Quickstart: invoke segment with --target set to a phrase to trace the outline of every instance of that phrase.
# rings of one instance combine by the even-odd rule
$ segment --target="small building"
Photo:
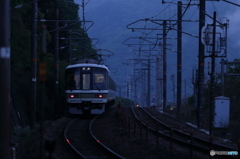
[[[214,127],[217,128],[228,128],[229,126],[230,109],[230,99],[228,97],[220,96],[219,97],[215,97],[215,110],[214,123]]]

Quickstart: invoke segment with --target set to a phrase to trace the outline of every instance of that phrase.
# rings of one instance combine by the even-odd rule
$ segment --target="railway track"
[[[96,118],[90,119],[83,119],[77,118],[71,121],[67,126],[64,131],[64,139],[68,146],[75,152],[78,157],[85,159],[97,159],[95,158],[102,159],[109,159],[109,158],[113,159],[117,159],[121,158],[122,159],[123,157],[113,151],[98,140],[92,131],[92,126],[94,122],[99,116],[94,117]]]
[[[113,108],[107,113],[105,113],[105,117],[101,115],[91,120],[87,119],[74,119],[65,129],[64,134],[64,138],[68,146],[69,146],[82,158],[129,158],[138,157],[135,155],[148,156],[154,151],[154,155],[159,157],[165,154],[165,157],[170,157],[172,153],[177,158],[210,158],[210,148],[211,144],[207,141],[201,141],[188,133],[184,133],[179,130],[168,127],[165,122],[161,127],[161,122],[157,124],[157,119],[148,112],[142,108],[126,109],[120,109],[121,113],[116,113]],[[221,156],[216,155],[211,158],[230,158],[234,157],[237,158],[237,156]],[[221,148],[225,151],[236,150],[225,146]],[[213,143],[212,145],[215,150],[221,151],[222,150],[215,147],[219,144]],[[99,135],[101,130],[105,132]],[[129,153],[125,151],[130,150]],[[132,144],[138,144],[135,146]]]
[[[215,143],[196,137],[195,137],[191,134],[189,134],[185,133],[180,130],[175,129],[168,125],[158,120],[143,108],[139,107],[141,108],[132,108],[132,111],[136,119],[145,127],[151,132],[167,140],[171,141],[170,144],[174,144],[178,146],[183,146],[188,148],[191,152],[190,156],[192,157],[195,155],[192,153],[196,153],[207,154],[208,157],[210,153],[210,150],[225,151],[236,151],[238,150],[219,144]],[[215,156],[212,158],[237,158],[237,156]]]

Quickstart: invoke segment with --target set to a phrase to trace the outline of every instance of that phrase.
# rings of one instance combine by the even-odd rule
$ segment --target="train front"
[[[66,69],[65,76],[65,82],[66,89],[65,91],[67,99],[67,103],[69,111],[69,113],[74,114],[100,114],[104,112],[105,110],[106,104],[108,100],[108,71],[106,67],[102,65],[92,64],[75,64],[77,65],[72,65],[67,67]]]

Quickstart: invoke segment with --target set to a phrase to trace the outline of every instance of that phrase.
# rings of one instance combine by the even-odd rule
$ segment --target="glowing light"
[[[95,140],[99,143],[101,141],[99,140]]]
[[[70,95],[71,98],[74,98],[74,95]]]
[[[104,96],[102,95],[98,95],[99,98],[102,98]]]
[[[70,142],[67,138],[66,141],[69,145],[70,143]]]

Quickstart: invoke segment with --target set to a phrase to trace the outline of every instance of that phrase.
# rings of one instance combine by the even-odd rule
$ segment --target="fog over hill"
[[[139,49],[139,45],[123,45],[123,42],[130,37],[155,37],[163,32],[160,30],[156,31],[144,30],[133,32],[125,26],[140,19],[150,18],[151,19],[169,19],[176,20],[177,16],[177,0],[164,0],[172,3],[161,4],[162,0],[84,0],[89,3],[85,7],[85,19],[89,21],[93,21],[94,25],[88,30],[89,37],[94,38],[99,38],[99,43],[95,46],[99,49],[106,49],[114,52],[114,56],[106,57],[105,64],[112,68],[112,72],[116,72],[114,75],[119,85],[124,85],[131,77],[133,73],[131,65],[125,65],[121,63],[131,63],[130,58],[136,58],[138,53],[134,51]],[[225,2],[211,2],[207,1],[206,11],[208,15],[213,16],[213,11],[217,11],[217,17],[219,21],[225,22],[227,17],[229,19],[228,40],[228,54],[227,59],[232,60],[235,58],[240,58],[239,52],[240,44],[239,33],[240,35],[240,22],[239,18],[240,12],[240,8]],[[193,93],[191,80],[192,74],[192,69],[196,69],[198,64],[198,38],[183,34],[183,49],[182,56],[183,64],[182,68],[183,72],[182,81],[183,81],[182,94],[184,98],[185,87],[184,82],[186,79],[187,96]],[[173,38],[167,40],[168,45],[167,58],[167,74],[168,81],[167,86],[171,91],[168,91],[168,101],[172,101],[172,90],[173,85],[170,79],[170,74],[175,74],[175,81],[176,79],[176,52],[169,50],[177,50],[177,43],[176,39],[177,35],[176,31],[173,30],[168,32],[168,38]],[[198,37],[198,22],[183,22],[183,31]],[[197,20],[199,12],[197,5],[191,5],[183,16],[183,19],[188,20]],[[157,24],[141,22],[133,26],[144,28],[150,27],[151,28],[159,27]],[[183,0],[183,12],[190,0]],[[148,46],[148,49],[158,50],[158,46]],[[206,59],[206,78],[210,78],[207,74],[207,61],[210,59]],[[211,19],[206,17],[206,23],[212,23]],[[155,69],[152,69],[152,79],[154,79]],[[76,3],[81,4],[83,0],[75,0]],[[216,63],[219,71],[220,63],[219,65],[219,58]],[[79,13],[82,19],[82,8],[80,8]],[[153,89],[156,83],[153,81],[151,85]],[[152,51],[152,53],[156,55],[158,51]],[[156,63],[152,63],[152,67],[155,67]],[[197,1],[192,1],[192,3],[197,4]],[[232,1],[240,4],[240,1]],[[142,50],[147,48],[142,46]],[[134,43],[137,41],[128,41]],[[156,56],[152,56],[151,58],[156,58]],[[161,42],[155,40],[155,42]],[[142,55],[146,55],[143,52]]]

